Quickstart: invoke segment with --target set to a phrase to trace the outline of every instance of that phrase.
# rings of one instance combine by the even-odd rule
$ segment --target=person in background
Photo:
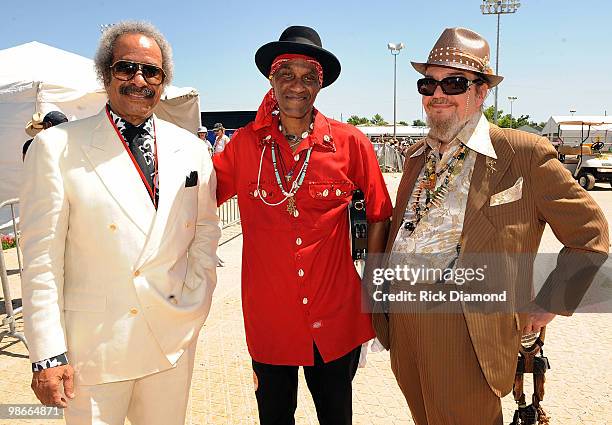
[[[43,130],[63,123],[68,122],[68,118],[60,111],[52,111],[48,113],[40,120],[41,113],[35,113],[31,121],[26,125],[26,133],[33,137]],[[27,152],[33,140],[34,139],[30,139],[25,142],[22,148],[22,160],[24,160]]]
[[[225,129],[222,123],[215,123],[213,129],[214,135],[215,133],[214,152],[215,154],[222,153],[226,146],[230,141],[230,139],[225,133]]]
[[[197,131],[197,135],[201,140],[205,142],[210,155],[212,158],[213,153],[214,153],[212,144],[208,141],[207,136],[208,131],[207,127],[203,126],[200,126]]]

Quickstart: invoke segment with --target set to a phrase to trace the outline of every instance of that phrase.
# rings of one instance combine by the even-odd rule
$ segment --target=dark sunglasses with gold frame
[[[166,77],[165,73],[162,68],[156,66],[151,64],[142,63],[124,60],[118,60],[110,66],[113,77],[114,77],[122,81],[130,81],[136,74],[139,70],[141,72],[143,77],[148,84],[154,85],[158,85],[162,84]]]

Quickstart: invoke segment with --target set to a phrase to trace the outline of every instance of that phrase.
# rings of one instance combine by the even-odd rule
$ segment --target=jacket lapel
[[[405,160],[403,172],[398,189],[395,206],[393,210],[392,220],[385,249],[385,253],[390,253],[401,224],[409,199],[417,179],[425,163],[425,159],[427,155],[427,148],[419,155],[411,158],[411,155],[426,146],[424,141],[417,143],[407,150],[405,154]]]
[[[189,158],[183,158],[184,151],[182,145],[176,141],[172,130],[154,116],[158,164],[159,192],[159,200],[157,212],[155,216],[142,253],[135,267],[140,268],[159,248],[163,241],[165,230],[170,229],[177,214],[171,215],[174,205],[180,205],[184,193],[187,168],[182,164],[190,164]],[[152,205],[150,198],[148,203]]]
[[[104,108],[99,114],[99,124],[94,128],[89,145],[85,142],[81,147],[96,173],[119,206],[143,234],[148,235],[155,215],[155,210],[148,193],[135,167],[107,117]]]
[[[514,156],[514,151],[500,128],[490,123],[490,136],[497,158],[495,161],[481,154],[477,154],[471,181],[467,202],[462,235],[462,246],[469,246],[470,251],[478,251],[495,232],[495,228],[486,217],[482,211],[483,206],[489,201],[490,197],[504,175],[507,171]],[[470,241],[470,235],[478,235]]]

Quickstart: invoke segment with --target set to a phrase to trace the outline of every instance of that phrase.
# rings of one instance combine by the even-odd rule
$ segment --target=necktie
[[[154,148],[152,139],[144,129],[144,124],[139,127],[126,123],[124,134],[125,139],[132,154],[137,164],[149,186],[153,192],[152,200],[157,207],[158,193],[158,189],[155,184],[155,174],[156,172]]]

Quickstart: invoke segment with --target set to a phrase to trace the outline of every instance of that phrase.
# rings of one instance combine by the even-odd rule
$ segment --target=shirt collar
[[[123,136],[125,136],[125,131],[130,126],[135,127],[113,111],[109,104],[107,104],[108,110],[114,123]],[[154,137],[153,116],[151,115],[140,125],[138,127],[145,131],[150,137]]]
[[[498,159],[491,141],[489,132],[490,128],[489,122],[483,114],[481,114],[479,120],[475,126],[468,123],[460,132],[452,142],[451,140],[451,145],[458,143],[462,143],[468,147],[469,149],[493,159]],[[411,155],[411,159],[422,154],[428,148],[435,149],[439,146],[439,142],[426,138],[426,143]]]

